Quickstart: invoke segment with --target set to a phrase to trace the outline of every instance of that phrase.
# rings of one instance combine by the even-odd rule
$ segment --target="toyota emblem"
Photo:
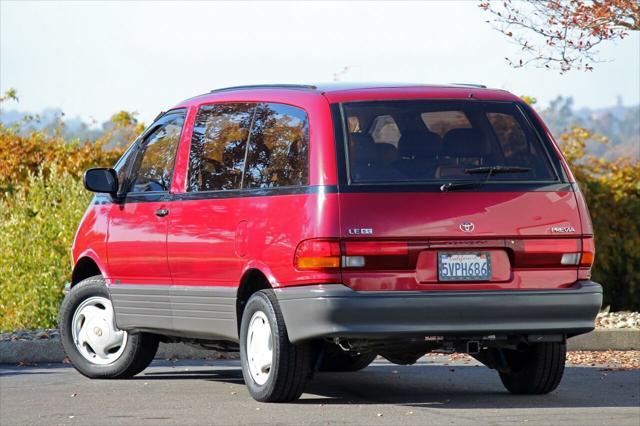
[[[472,232],[476,226],[471,222],[465,221],[467,222],[464,222],[459,225],[459,229],[464,232]]]

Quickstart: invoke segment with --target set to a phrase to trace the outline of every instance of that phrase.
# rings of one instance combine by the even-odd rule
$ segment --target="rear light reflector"
[[[350,256],[353,255],[367,255],[371,256],[384,255],[408,255],[408,246],[406,242],[367,241],[362,242],[360,241],[345,241],[344,244],[345,254]]]
[[[579,252],[579,240],[575,239],[542,239],[538,240],[524,240],[524,252],[530,254],[547,254],[552,253],[575,252]]]
[[[566,253],[562,255],[561,262],[562,265],[578,265],[579,262],[581,257],[581,253]]]
[[[343,266],[347,268],[352,267],[357,268],[364,267],[365,265],[365,257],[363,256],[343,256]]]
[[[294,257],[294,264],[297,269],[302,270],[313,270],[336,269],[340,268],[341,262],[340,243],[336,240],[309,239],[302,242],[297,247]]]
[[[362,268],[370,270],[380,270],[405,269],[409,268],[410,262],[410,251],[408,242],[371,240],[369,241],[343,241],[343,267],[348,268]]]

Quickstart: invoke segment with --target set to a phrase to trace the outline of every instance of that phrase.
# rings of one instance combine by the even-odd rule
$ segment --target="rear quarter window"
[[[309,135],[307,114],[302,110],[293,106],[270,103],[260,103],[257,107],[250,135],[247,157],[247,164],[242,188],[266,188],[304,185],[308,184],[308,155]]]
[[[200,108],[196,117],[191,144],[189,166],[188,191],[208,191],[231,190],[240,188],[245,159],[246,142],[248,138],[254,110],[254,104],[246,103],[226,104],[205,105]]]
[[[197,114],[191,144],[188,186],[188,191],[214,191],[306,185],[308,181],[308,162],[309,130],[307,114],[301,109],[287,105],[272,103],[227,103],[201,106]]]

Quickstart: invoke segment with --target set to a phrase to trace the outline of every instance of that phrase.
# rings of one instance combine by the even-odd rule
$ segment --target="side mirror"
[[[110,168],[93,168],[88,170],[84,174],[84,178],[83,180],[85,188],[90,191],[98,193],[108,193],[115,196],[118,191],[118,181],[116,171]]]

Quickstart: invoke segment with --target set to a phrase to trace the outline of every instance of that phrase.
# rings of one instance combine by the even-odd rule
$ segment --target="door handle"
[[[169,210],[165,208],[162,208],[157,210],[156,209],[155,214],[156,216],[161,217],[167,216],[169,214]]]

